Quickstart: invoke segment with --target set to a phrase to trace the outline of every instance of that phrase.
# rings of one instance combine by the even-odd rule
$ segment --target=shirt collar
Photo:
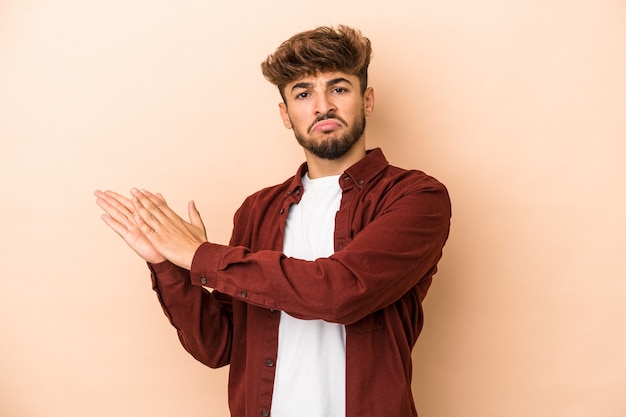
[[[375,177],[389,165],[389,164],[382,151],[379,147],[374,149],[366,151],[366,156],[347,169],[344,174],[348,176],[359,188],[363,188],[365,186]]]
[[[348,177],[358,188],[363,188],[375,177],[389,165],[387,160],[380,148],[376,148],[371,150],[366,151],[366,156],[345,170],[341,178]],[[302,177],[308,170],[306,161],[299,168],[288,189],[287,194],[297,196],[298,201],[303,190]]]

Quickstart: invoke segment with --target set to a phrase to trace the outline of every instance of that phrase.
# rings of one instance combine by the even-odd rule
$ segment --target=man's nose
[[[325,115],[336,110],[334,102],[331,97],[327,94],[318,94],[315,105],[315,112],[316,116]]]

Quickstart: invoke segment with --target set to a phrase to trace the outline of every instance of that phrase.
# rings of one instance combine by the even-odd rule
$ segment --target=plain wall
[[[344,23],[358,27],[374,42],[370,81],[377,94],[376,110],[368,122],[369,147],[381,146],[392,164],[426,171],[448,185],[453,203],[452,234],[425,305],[426,325],[414,352],[414,391],[420,417],[626,417],[626,215],[626,3],[620,0],[529,2],[524,0],[337,2],[230,1],[155,1],[3,0],[0,11],[0,415],[9,417],[158,416],[227,416],[226,369],[210,370],[185,353],[152,292],[147,268],[102,221],[92,193],[96,188],[127,192],[133,185],[162,192],[178,213],[185,214],[188,199],[195,199],[207,225],[210,240],[228,242],[233,213],[246,195],[291,176],[304,158],[291,133],[280,123],[277,92],[260,74],[260,62],[291,34],[321,25]]]

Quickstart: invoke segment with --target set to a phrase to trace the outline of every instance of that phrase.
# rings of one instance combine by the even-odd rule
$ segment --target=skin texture
[[[288,84],[285,88],[285,101],[279,104],[280,115],[285,127],[293,130],[298,142],[302,145],[308,165],[310,179],[339,174],[365,156],[365,118],[372,114],[374,107],[374,91],[370,86],[361,95],[358,77],[342,72],[332,72],[303,77]],[[151,263],[159,263],[167,260],[185,269],[190,269],[195,252],[201,244],[207,241],[205,226],[193,201],[188,204],[188,221],[184,220],[169,207],[162,195],[133,187],[130,198],[112,191],[95,191],[96,203],[105,213],[100,217],[115,232],[144,260]]]

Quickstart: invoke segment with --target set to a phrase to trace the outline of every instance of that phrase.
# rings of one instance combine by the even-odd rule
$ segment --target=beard
[[[347,153],[362,136],[365,130],[366,120],[364,109],[361,109],[360,115],[356,118],[353,126],[345,133],[341,136],[337,137],[336,136],[327,138],[319,142],[309,137],[294,129],[294,134],[298,142],[301,146],[312,154],[322,159],[335,160],[340,158]],[[332,119],[338,120],[347,126],[347,123],[333,113],[329,113],[319,118],[314,122],[316,123],[323,120]]]

